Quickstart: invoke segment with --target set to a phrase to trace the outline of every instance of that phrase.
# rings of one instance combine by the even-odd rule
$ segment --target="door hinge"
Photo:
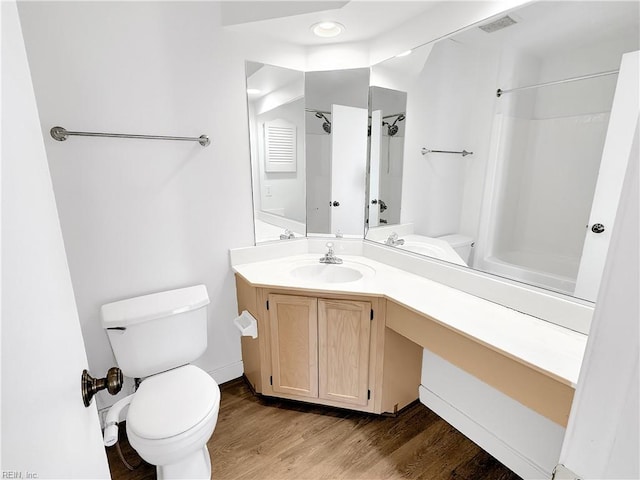
[[[269,310],[269,302],[267,299],[266,304],[266,309]]]
[[[270,376],[270,385],[273,385],[273,378],[274,377]]]
[[[371,398],[371,390],[368,390],[367,399],[370,400]]]
[[[373,309],[371,309],[370,314],[370,320],[373,320],[374,318],[374,313]]]

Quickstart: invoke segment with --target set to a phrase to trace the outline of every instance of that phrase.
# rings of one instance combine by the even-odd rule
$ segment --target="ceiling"
[[[510,13],[509,16],[516,20],[516,24],[489,34],[477,28],[471,28],[459,33],[452,37],[456,42],[469,45],[496,48],[506,45],[524,52],[541,57],[552,56],[564,51],[573,52],[582,47],[599,44],[609,41],[629,37],[639,40],[638,33],[640,18],[640,3],[636,1],[593,1],[573,1],[552,3],[547,1],[529,4]]]
[[[242,33],[263,35],[300,46],[317,46],[331,44],[368,41],[383,33],[396,28],[406,22],[432,8],[442,2],[431,0],[394,1],[386,0],[369,1],[363,0],[354,0],[349,2],[317,1],[296,1],[274,2],[267,1],[247,2],[224,2],[222,11],[225,28]],[[342,34],[334,38],[318,38],[309,29],[315,23],[331,20],[341,23],[346,29]]]

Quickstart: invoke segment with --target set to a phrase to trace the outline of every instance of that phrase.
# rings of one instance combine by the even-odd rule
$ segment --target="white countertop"
[[[290,249],[291,255],[267,260],[244,263],[232,262],[234,270],[255,286],[294,289],[302,291],[322,291],[363,295],[383,296],[417,312],[427,315],[434,320],[483,344],[575,388],[578,378],[586,345],[586,335],[568,329],[472,295],[362,255],[339,255],[346,265],[365,271],[364,277],[355,281],[343,283],[328,283],[296,278],[289,272],[296,266],[317,262],[322,255],[315,253],[298,253],[304,249],[292,244]],[[242,257],[236,256],[236,260],[242,261]]]

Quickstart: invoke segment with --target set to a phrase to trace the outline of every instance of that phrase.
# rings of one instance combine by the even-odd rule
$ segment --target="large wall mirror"
[[[623,54],[639,50],[639,4],[635,2],[538,2],[509,12],[431,44],[421,46],[405,57],[394,58],[372,67],[372,100],[390,92],[406,92],[406,112],[392,112],[371,102],[377,128],[372,128],[371,167],[369,186],[367,239],[590,301],[595,301],[627,161],[624,155],[612,155],[612,129],[621,123],[615,105],[637,101],[637,81],[627,91],[623,79],[629,76],[629,66],[622,62]],[[382,194],[380,178],[393,172],[402,172],[402,192]],[[404,140],[404,160],[389,160],[394,148],[390,132],[394,121]],[[400,208],[398,217],[380,209],[380,197],[389,209]],[[390,113],[405,116],[386,117]]]
[[[634,94],[617,87],[629,70],[622,61],[623,54],[640,49],[638,2],[535,2],[470,27],[444,39],[414,49],[411,54],[364,69],[306,73],[247,61],[247,79],[248,95],[256,237],[256,243],[308,235],[361,236],[364,224],[366,239],[589,301],[595,302],[627,159],[613,152],[610,130],[617,124],[615,106]]]

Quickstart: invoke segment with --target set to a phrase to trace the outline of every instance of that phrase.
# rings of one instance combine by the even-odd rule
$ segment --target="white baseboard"
[[[221,384],[240,377],[243,375],[244,371],[243,362],[239,361],[233,363],[208,372],[211,377],[217,382],[215,383]]]
[[[466,436],[514,472],[526,480],[548,480],[551,476],[551,472],[546,472],[523,456],[489,431],[431,391],[421,385],[419,389],[420,401]]]
[[[553,472],[552,480],[580,480],[577,474],[570,470],[562,464],[558,464],[555,468]]]

